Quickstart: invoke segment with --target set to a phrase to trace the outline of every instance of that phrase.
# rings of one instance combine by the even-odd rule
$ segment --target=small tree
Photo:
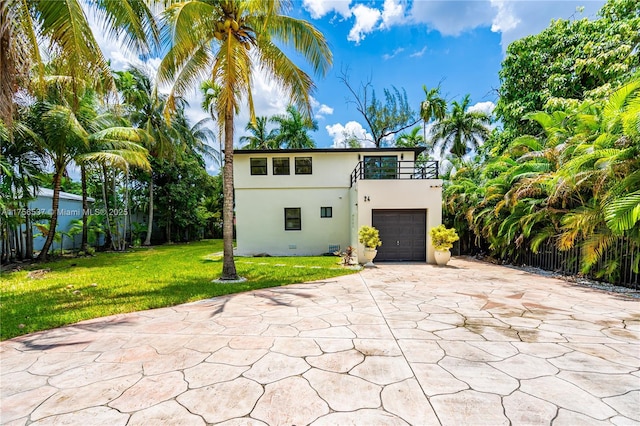
[[[345,85],[351,94],[353,98],[351,102],[355,104],[357,111],[364,117],[376,147],[380,148],[385,138],[396,134],[417,124],[422,119],[410,108],[407,98],[406,92],[403,88],[401,91],[394,86],[390,89],[384,89],[384,102],[376,97],[370,80],[365,83],[361,83],[357,89],[350,83],[347,71],[343,71],[339,78]]]

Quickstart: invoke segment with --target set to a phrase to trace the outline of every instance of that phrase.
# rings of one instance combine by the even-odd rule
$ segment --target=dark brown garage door
[[[426,210],[372,210],[372,225],[379,230],[381,240],[383,244],[378,248],[378,252],[375,261],[426,261]]]

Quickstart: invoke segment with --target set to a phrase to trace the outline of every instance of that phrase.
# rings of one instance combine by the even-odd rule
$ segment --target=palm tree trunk
[[[83,165],[81,165],[81,174],[82,196],[82,207],[83,211],[82,216],[82,234],[81,245],[80,250],[86,253],[88,244],[88,204],[87,184],[86,167]],[[74,240],[74,247],[75,245],[75,238]]]
[[[115,168],[113,171],[112,187],[112,191],[114,199],[114,218],[113,216],[114,231],[112,234],[112,248],[115,251],[121,250],[121,240],[122,240],[120,232],[120,220],[119,216],[115,212],[118,208],[118,202],[116,182],[117,178],[117,172]],[[116,238],[113,238],[114,234]]]
[[[122,248],[123,252],[126,248],[127,244],[126,238],[128,226],[127,222],[128,214],[128,207],[129,195],[128,191],[129,183],[129,172],[128,167],[125,171],[125,176],[124,199],[124,215],[123,222],[124,220],[123,229],[123,239]]]
[[[26,213],[25,216],[25,259],[33,259],[33,235],[32,226],[28,204],[28,203],[25,199],[24,204],[24,208]]]
[[[234,204],[233,199],[234,195],[233,186],[233,127],[234,123],[233,114],[233,108],[228,106],[225,113],[225,152],[223,176],[223,250],[224,250],[222,274],[220,278],[224,280],[233,280],[238,279],[234,258],[233,249],[233,210]]]
[[[110,247],[112,243],[112,238],[110,218],[109,211],[109,206],[107,194],[108,176],[107,170],[105,165],[102,165],[103,180],[102,187],[102,191],[105,210],[106,225],[105,232],[105,247]]]
[[[64,168],[59,166],[53,177],[53,183],[54,189],[52,203],[52,214],[48,233],[43,247],[37,258],[40,261],[46,261],[48,256],[48,252],[53,242],[56,230],[58,217],[59,200],[61,187],[61,179]]]
[[[16,256],[18,260],[23,260],[24,256],[23,248],[22,231],[22,225],[23,224],[19,223],[15,226],[15,230],[16,250]]]
[[[151,173],[149,188],[149,201],[148,210],[149,208],[148,217],[148,221],[146,238],[143,245],[147,246],[151,245],[151,238],[153,226],[154,206],[154,193],[153,174]]]

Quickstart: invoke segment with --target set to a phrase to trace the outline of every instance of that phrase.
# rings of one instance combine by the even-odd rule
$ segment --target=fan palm
[[[432,129],[432,139],[434,143],[441,141],[441,151],[443,158],[447,152],[451,152],[455,157],[462,158],[470,150],[477,149],[480,144],[489,136],[489,131],[488,126],[491,120],[489,116],[483,112],[477,111],[469,112],[468,109],[470,101],[469,95],[466,95],[461,102],[453,101],[451,111],[443,119],[437,120]]]
[[[175,99],[198,81],[205,74],[221,88],[215,103],[215,111],[224,136],[225,158],[224,173],[224,200],[223,217],[224,255],[222,279],[237,279],[237,274],[233,257],[233,162],[234,118],[244,97],[249,107],[251,121],[255,120],[251,83],[253,74],[258,68],[281,86],[307,118],[311,116],[309,97],[314,86],[311,78],[287,57],[280,46],[291,47],[302,55],[317,73],[325,74],[331,64],[331,54],[323,35],[308,22],[284,15],[292,8],[289,1],[188,0],[174,4],[163,13],[166,26],[166,40],[170,47],[159,68],[160,81],[173,83],[167,103],[167,111],[175,108]]]

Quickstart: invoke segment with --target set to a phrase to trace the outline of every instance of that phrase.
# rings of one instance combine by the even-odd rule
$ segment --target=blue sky
[[[334,67],[324,78],[315,77],[316,89],[313,95],[314,110],[319,128],[313,135],[318,147],[338,146],[345,131],[366,139],[365,121],[349,102],[346,87],[338,80],[341,70],[348,68],[351,82],[356,85],[370,80],[377,94],[382,95],[383,89],[393,86],[406,90],[410,104],[417,110],[424,94],[421,86],[433,87],[440,84],[442,93],[448,101],[462,98],[466,93],[470,94],[473,108],[490,111],[497,100],[498,74],[507,47],[510,42],[524,36],[537,33],[549,25],[551,19],[596,18],[596,14],[605,2],[600,0],[558,0],[554,1],[488,0],[295,0],[292,15],[312,22],[326,37],[333,53]],[[254,81],[254,102],[257,115],[269,116],[284,112],[288,102],[271,83],[258,74]],[[118,43],[98,34],[99,42],[115,68],[124,68],[132,56],[123,51]],[[188,115],[195,120],[207,116],[199,107],[199,101],[194,90]],[[236,122],[236,138],[242,137],[248,118],[247,108],[243,108]],[[150,61],[152,68],[160,61],[156,58]],[[210,172],[215,172],[215,166],[210,166]],[[302,61],[297,62],[306,69]]]

